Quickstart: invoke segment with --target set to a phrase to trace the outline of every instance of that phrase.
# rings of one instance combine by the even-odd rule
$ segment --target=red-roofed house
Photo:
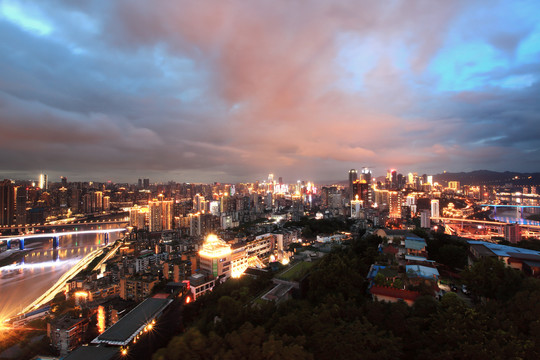
[[[394,288],[393,287],[379,286],[375,285],[371,287],[370,292],[372,294],[373,298],[379,301],[396,302],[402,300],[406,302],[409,306],[412,306],[417,298],[420,296],[419,292]]]
[[[392,245],[388,245],[383,249],[383,253],[394,255],[398,254],[398,249]]]

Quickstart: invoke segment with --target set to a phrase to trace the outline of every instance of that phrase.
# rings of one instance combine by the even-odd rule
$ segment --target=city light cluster
[[[203,248],[199,251],[199,255],[211,258],[221,258],[231,254],[232,252],[230,246],[225,241],[221,240],[214,234],[210,234],[206,239],[203,245]]]

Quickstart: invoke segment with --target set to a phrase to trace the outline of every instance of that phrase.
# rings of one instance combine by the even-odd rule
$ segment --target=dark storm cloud
[[[382,3],[354,1],[287,1],[149,2],[132,1],[56,2],[42,3],[7,1],[0,3],[0,149],[2,156],[0,170],[26,177],[43,170],[60,175],[67,172],[77,177],[128,180],[149,174],[155,178],[197,181],[228,180],[254,180],[271,171],[293,181],[299,178],[338,179],[350,168],[365,165],[423,171],[482,168],[524,170],[539,163],[531,162],[518,169],[514,158],[539,153],[538,106],[535,101],[540,73],[536,60],[540,49],[532,45],[540,30],[529,17],[505,3],[463,2],[405,1]],[[482,56],[468,55],[471,42],[484,49]],[[481,20],[486,24],[479,32],[471,28]]]

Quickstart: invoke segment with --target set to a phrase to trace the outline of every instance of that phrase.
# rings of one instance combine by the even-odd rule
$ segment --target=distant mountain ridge
[[[438,174],[433,176],[435,182],[446,184],[449,181],[459,181],[461,185],[501,185],[507,183],[509,183],[515,186],[526,185],[540,185],[540,172],[531,173],[509,172],[511,171],[500,172],[485,170],[475,170],[477,171],[453,173],[445,172],[447,173]]]

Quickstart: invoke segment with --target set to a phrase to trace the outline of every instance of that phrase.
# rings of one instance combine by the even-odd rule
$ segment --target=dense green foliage
[[[465,241],[452,238],[452,237],[446,234],[437,233],[433,233],[433,238],[427,240],[427,248],[430,258],[440,263],[448,266],[454,268],[464,269],[467,264],[467,259],[468,245]]]
[[[269,279],[249,279],[231,280],[220,286],[212,293],[186,308],[185,317],[194,324],[183,334],[173,339],[168,346],[154,354],[154,360],[191,359],[477,359],[496,359],[509,358],[540,359],[540,282],[536,279],[524,279],[521,274],[490,258],[478,263],[463,274],[465,282],[479,299],[474,306],[467,305],[456,293],[446,293],[440,301],[428,296],[420,297],[412,308],[402,302],[391,304],[372,301],[367,295],[365,278],[370,265],[379,256],[376,249],[381,238],[370,236],[354,240],[348,248],[336,249],[311,268],[307,290],[303,298],[290,300],[277,305],[255,299],[269,287]],[[462,246],[446,242],[438,248],[439,254],[445,246]]]
[[[318,220],[311,218],[303,217],[300,221],[294,222],[288,222],[283,226],[288,227],[299,227],[303,228],[302,235],[304,238],[311,239],[315,238],[318,234],[332,234],[338,231],[344,231],[349,229],[353,222],[353,221],[344,217],[343,218],[323,219]]]

